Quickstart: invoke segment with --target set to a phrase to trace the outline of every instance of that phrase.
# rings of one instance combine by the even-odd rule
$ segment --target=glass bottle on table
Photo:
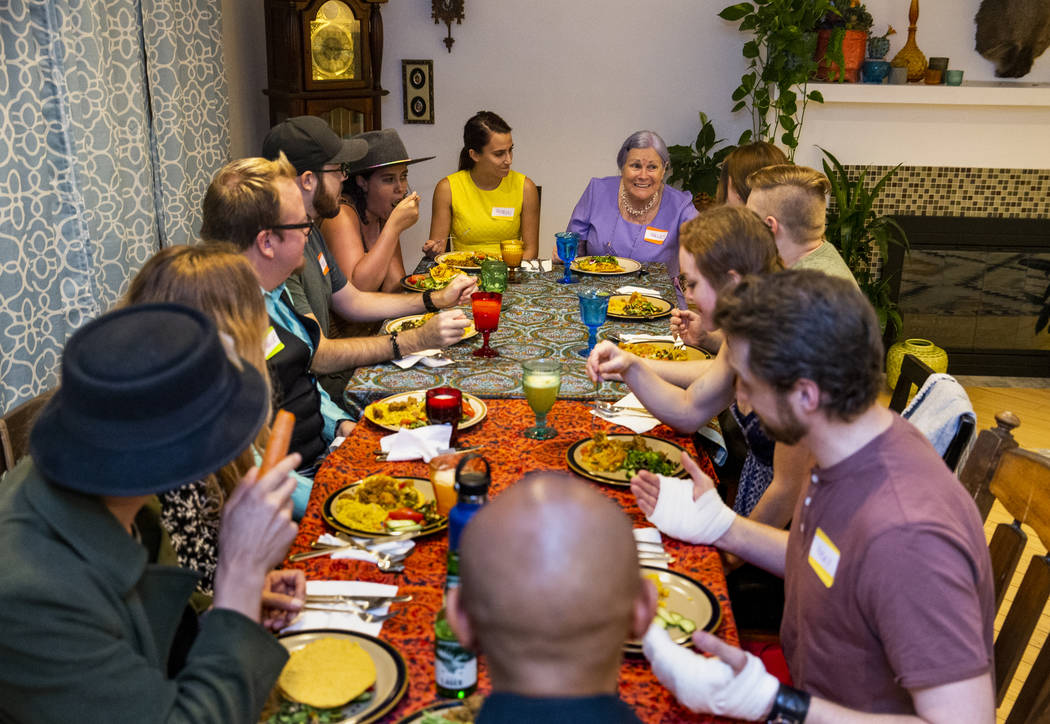
[[[456,468],[456,482],[459,500],[449,513],[449,538],[445,594],[447,599],[448,591],[459,586],[459,543],[463,529],[467,523],[486,501],[491,479],[490,466],[485,458],[477,454],[468,454],[459,461]],[[477,655],[460,644],[448,623],[446,609],[444,603],[435,620],[435,676],[438,695],[445,698],[462,699],[473,693],[477,687]]]

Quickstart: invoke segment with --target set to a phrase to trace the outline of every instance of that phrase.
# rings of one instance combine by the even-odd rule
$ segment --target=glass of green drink
[[[523,434],[528,438],[540,440],[550,439],[557,435],[557,431],[546,423],[546,417],[556,400],[560,389],[561,373],[561,364],[555,360],[529,360],[522,362],[523,374],[522,383],[527,400],[536,417],[535,425],[526,429]]]

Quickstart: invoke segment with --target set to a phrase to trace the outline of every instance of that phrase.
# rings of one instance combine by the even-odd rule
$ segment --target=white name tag
[[[659,245],[663,243],[667,237],[669,232],[668,230],[663,230],[652,227],[646,227],[645,233],[643,237],[645,241]]]
[[[269,360],[271,358],[283,349],[284,345],[280,340],[273,326],[270,326],[265,337],[263,346],[265,359]]]
[[[325,258],[323,252],[319,252],[317,258],[320,267],[323,275],[327,275],[329,271],[329,267]]]
[[[838,563],[840,559],[840,552],[827,535],[818,526],[810,548],[808,562],[825,586],[829,588],[833,585]]]
[[[492,207],[491,214],[493,218],[511,219],[514,218],[515,212],[514,207]]]

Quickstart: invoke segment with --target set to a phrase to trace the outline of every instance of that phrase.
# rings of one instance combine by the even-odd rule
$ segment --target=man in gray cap
[[[245,475],[223,506],[213,606],[198,622],[186,604],[199,575],[180,567],[150,500],[153,495],[209,476],[247,449],[270,414],[269,390],[261,374],[248,362],[229,355],[209,317],[175,303],[128,307],[89,323],[73,335],[63,353],[61,386],[45,407],[30,433],[30,455],[4,478],[0,494],[0,642],[0,721],[39,724],[78,722],[255,722],[289,654],[260,624],[278,628],[287,622],[272,607],[295,612],[302,604],[306,584],[301,571],[273,571],[296,534],[289,498],[296,482],[287,475],[300,459],[293,453],[259,478],[254,468]]]
[[[325,336],[329,334],[331,309],[348,321],[376,321],[401,314],[426,311],[431,312],[469,302],[470,294],[477,289],[474,281],[466,275],[459,275],[444,289],[424,292],[413,305],[418,308],[404,311],[405,295],[361,291],[349,282],[330,252],[316,225],[310,231],[304,252],[304,266],[288,280],[287,287],[297,311],[315,318]],[[273,127],[263,141],[262,156],[272,160],[283,153],[295,169],[296,181],[308,217],[315,222],[338,215],[341,183],[345,180],[344,165],[363,159],[368,151],[368,144],[359,139],[341,140],[322,119],[312,116],[301,116],[291,118]],[[467,323],[465,316],[458,313],[451,315],[438,315],[427,323],[439,329],[443,344],[452,344],[460,340]]]

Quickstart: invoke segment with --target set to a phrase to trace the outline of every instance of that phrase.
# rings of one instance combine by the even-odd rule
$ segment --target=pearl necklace
[[[620,201],[625,211],[632,216],[639,217],[646,215],[654,206],[660,194],[659,189],[654,193],[644,208],[637,210],[630,205],[625,188],[621,186],[620,195]]]

